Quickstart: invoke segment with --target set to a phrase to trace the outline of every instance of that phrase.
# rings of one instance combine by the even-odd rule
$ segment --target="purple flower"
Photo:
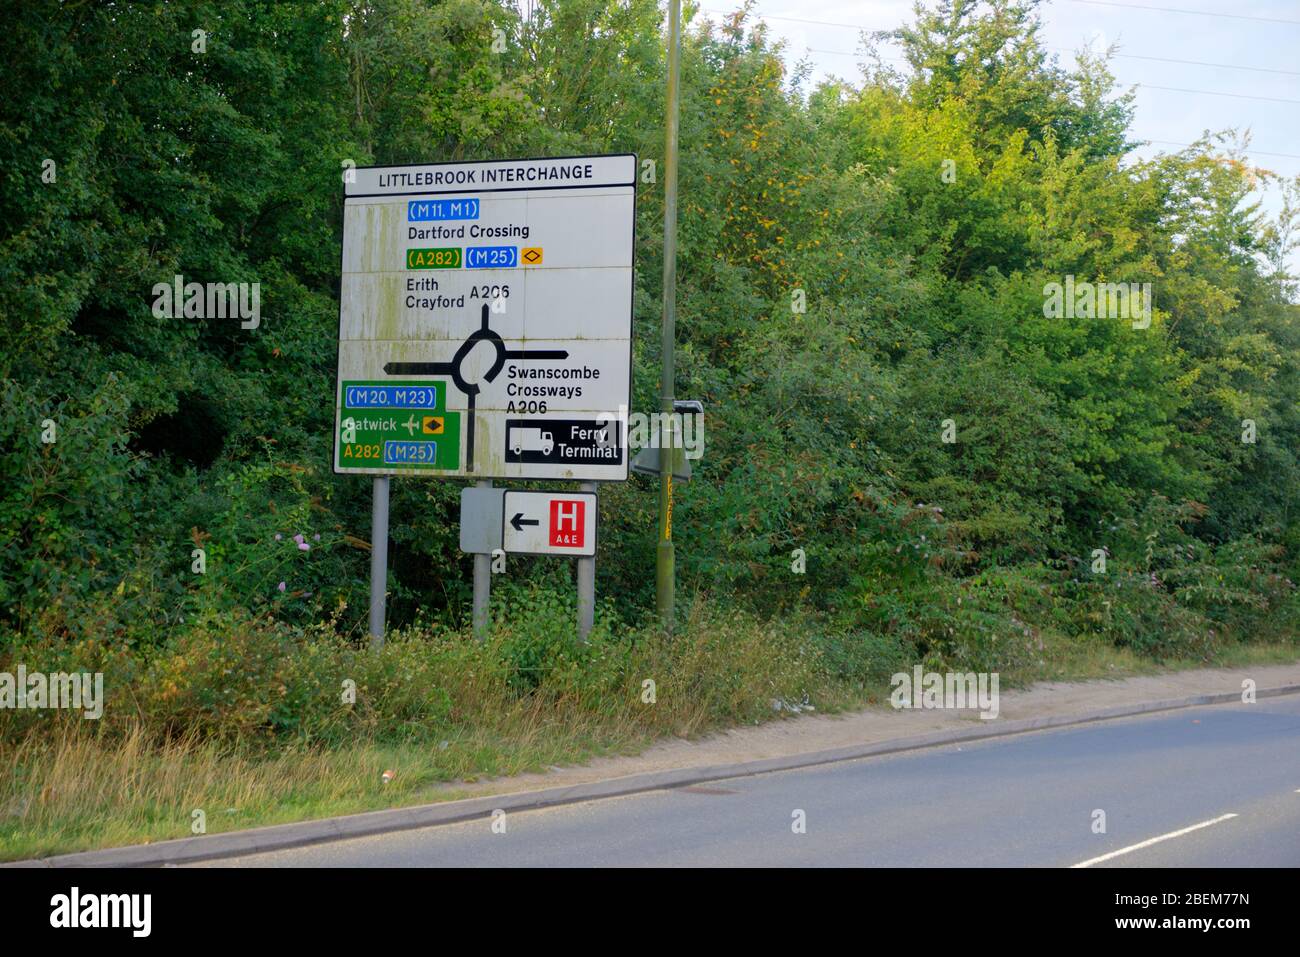
[[[286,583],[283,581],[281,581],[278,586],[278,591],[283,592],[286,590]]]
[[[282,539],[282,535],[280,533],[276,533],[275,535],[275,539],[276,541],[280,541]]]
[[[319,542],[321,537],[319,532],[314,535],[314,540]]]
[[[300,542],[298,546],[299,550],[306,551],[310,550],[311,546],[304,542]]]
[[[301,533],[294,535],[293,540],[301,546],[304,542],[304,537]]]

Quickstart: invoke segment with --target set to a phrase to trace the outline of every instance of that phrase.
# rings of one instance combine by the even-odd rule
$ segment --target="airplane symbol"
[[[413,414],[412,414],[406,423],[402,423],[408,430],[408,435],[413,435],[417,427],[417,423]]]

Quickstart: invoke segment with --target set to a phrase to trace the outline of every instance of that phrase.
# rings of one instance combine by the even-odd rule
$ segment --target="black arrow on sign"
[[[523,519],[523,512],[519,512],[510,520],[510,524],[514,527],[516,531],[522,531],[522,526],[526,525],[535,526],[539,525],[539,520],[529,519]]]

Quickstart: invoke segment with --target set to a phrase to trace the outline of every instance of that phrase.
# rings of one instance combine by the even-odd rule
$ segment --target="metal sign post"
[[[595,550],[593,546],[591,557],[578,558],[576,564],[577,581],[578,633],[581,640],[586,642],[594,623],[595,587]],[[589,492],[592,496],[593,512],[596,508],[597,496],[597,485],[593,482],[584,482],[581,487],[584,492]]]
[[[384,645],[389,511],[389,476],[375,476],[373,483],[371,543],[369,627],[371,648],[379,649]]]
[[[489,613],[491,584],[490,553],[475,553],[473,571],[473,600],[472,621],[473,631],[477,640],[481,641],[485,639],[489,621]],[[492,489],[492,480],[484,480],[476,483],[478,489]]]

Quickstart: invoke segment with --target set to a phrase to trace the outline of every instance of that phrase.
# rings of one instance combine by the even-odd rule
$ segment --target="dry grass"
[[[588,683],[589,672],[555,675],[537,692],[510,696],[489,685],[464,704],[463,715],[447,727],[429,726],[413,729],[413,741],[392,741],[364,733],[333,747],[204,738],[195,733],[170,739],[145,722],[112,729],[68,715],[0,740],[0,859],[13,859],[190,836],[194,811],[203,810],[208,833],[457,797],[455,791],[430,795],[431,785],[539,770],[605,755],[638,752],[663,735],[693,736],[727,724],[774,716],[769,701],[785,688],[801,686],[810,671],[796,657],[781,650],[789,638],[745,620],[708,624],[693,615],[673,642],[648,641],[605,682]],[[655,703],[643,702],[643,679],[656,681]],[[383,783],[384,770],[397,772],[391,783]]]
[[[74,721],[64,722],[57,733],[30,734],[16,743],[0,744],[0,859],[20,859],[78,850],[190,836],[195,810],[203,810],[208,833],[384,808],[428,800],[429,785],[490,775],[514,774],[594,755],[637,750],[651,741],[645,733],[582,722],[558,723],[534,706],[515,713],[508,736],[500,730],[470,730],[441,745],[360,741],[341,747],[287,747],[271,751],[218,744],[191,738],[158,743],[140,727],[122,736],[97,735]],[[397,771],[390,784],[383,781],[383,772]],[[439,799],[455,799],[457,793],[440,791]]]

